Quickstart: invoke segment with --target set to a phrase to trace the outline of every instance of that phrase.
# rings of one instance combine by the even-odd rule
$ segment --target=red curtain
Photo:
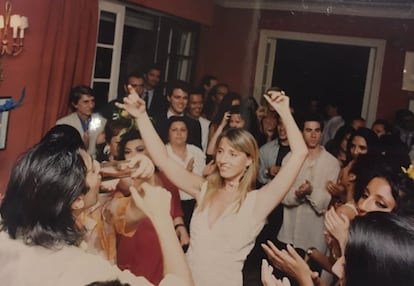
[[[47,22],[47,30],[44,42],[42,60],[37,91],[35,95],[37,99],[33,111],[34,112],[32,126],[39,126],[42,130],[31,130],[30,138],[37,142],[55,123],[57,119],[65,115],[69,112],[69,94],[71,87],[81,84],[90,85],[94,60],[98,25],[99,9],[98,0],[51,0],[48,8],[49,12]]]

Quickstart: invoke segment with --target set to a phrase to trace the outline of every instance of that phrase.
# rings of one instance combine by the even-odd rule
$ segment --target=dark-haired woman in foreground
[[[3,203],[0,208],[2,230],[0,234],[0,280],[2,285],[14,286],[47,285],[85,285],[94,281],[103,281],[117,278],[132,285],[153,285],[142,277],[135,277],[129,272],[122,272],[100,256],[86,253],[81,247],[84,236],[84,231],[79,223],[83,211],[96,204],[101,181],[99,164],[86,152],[79,134],[74,128],[66,125],[58,125],[53,128],[41,141],[20,157],[13,168]],[[150,218],[157,232],[164,256],[165,274],[164,285],[193,285],[191,277],[175,233],[169,213],[170,196],[164,189],[143,184],[140,196],[135,188],[131,188],[132,200],[125,215],[139,220],[143,213]]]
[[[379,157],[375,160],[373,156],[361,155],[354,166],[354,170],[356,177],[355,199],[358,212],[358,216],[353,216],[349,217],[342,212],[337,210],[331,209],[325,214],[325,224],[327,231],[339,246],[337,263],[340,259],[341,254],[346,253],[346,244],[348,239],[350,220],[356,219],[374,212],[393,213],[402,217],[410,217],[414,215],[414,181],[409,175],[399,170],[394,170],[383,158]],[[279,268],[298,281],[301,286],[308,285],[304,282],[311,280],[312,273],[304,260],[298,256],[291,246],[287,251],[280,251],[270,241],[267,245],[262,245],[268,256],[275,266]],[[330,261],[326,267],[330,271],[334,261]],[[316,258],[314,250],[308,254],[312,258]],[[370,169],[366,168],[369,161],[374,165],[369,165]],[[413,172],[410,168],[408,173]]]
[[[365,216],[357,217],[352,222],[344,256],[339,259],[332,269],[340,279],[339,285],[344,286],[387,286],[391,285],[406,286],[414,285],[414,242],[414,216],[401,216],[393,213],[379,212],[371,212]],[[294,275],[301,286],[326,285],[319,279],[315,273],[312,274],[306,264],[291,246],[286,250],[281,251],[272,247],[277,260],[284,265],[286,272]],[[271,273],[272,268],[264,261],[262,269],[262,279],[265,286],[291,285],[286,280],[282,281],[276,279]]]
[[[414,218],[411,216],[401,216],[392,213],[376,212],[372,212],[365,216],[356,218],[351,224],[348,241],[346,246],[344,258],[337,261],[333,268],[336,275],[340,277],[342,286],[387,286],[391,285],[406,286],[414,285]]]

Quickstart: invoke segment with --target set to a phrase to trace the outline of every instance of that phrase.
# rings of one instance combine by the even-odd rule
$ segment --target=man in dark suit
[[[123,88],[124,93],[120,95],[117,99],[112,100],[100,109],[98,111],[105,119],[109,121],[117,117],[120,112],[119,108],[115,106],[115,102],[122,103],[123,101],[123,97],[128,95],[128,85],[132,86],[140,97],[143,97],[144,89],[144,77],[142,73],[143,72],[135,71],[128,75],[124,83]]]
[[[168,102],[163,92],[163,88],[159,85],[161,74],[161,70],[159,66],[155,64],[149,66],[144,75],[144,91],[142,97],[146,102],[147,111],[150,117],[163,113],[167,110],[168,106]]]
[[[174,81],[169,84],[167,90],[167,99],[169,103],[168,109],[162,113],[154,114],[152,117],[155,127],[159,135],[165,143],[168,139],[168,119],[172,116],[183,116],[188,127],[188,136],[187,143],[195,145],[201,149],[201,127],[200,122],[194,119],[189,117],[184,113],[186,109],[188,102],[189,91],[190,89],[187,83],[183,81]]]

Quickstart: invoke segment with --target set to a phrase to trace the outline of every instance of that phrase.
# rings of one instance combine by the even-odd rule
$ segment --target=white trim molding
[[[330,15],[341,15],[360,16],[385,18],[414,19],[414,2],[407,0],[351,0],[347,1],[339,0],[252,0],[216,0],[217,5],[227,8],[254,9],[263,10],[277,10],[295,12],[303,12],[320,13]]]

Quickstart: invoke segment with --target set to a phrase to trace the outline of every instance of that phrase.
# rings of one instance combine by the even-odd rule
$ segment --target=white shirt
[[[173,113],[170,109],[168,109],[167,114],[167,118],[169,118],[173,116],[184,116],[184,113],[178,114]]]
[[[203,151],[201,149],[194,145],[188,144],[186,146],[187,150],[187,154],[185,159],[183,160],[173,152],[171,145],[168,142],[166,145],[167,152],[172,159],[181,165],[186,168],[188,164],[189,161],[193,158],[194,158],[194,166],[192,172],[199,175],[202,175],[205,165],[205,155]],[[194,198],[185,192],[181,190],[179,190],[181,200],[187,200],[194,199]]]
[[[209,128],[210,124],[210,120],[207,119],[202,117],[199,117],[198,120],[200,123],[201,128],[202,144],[202,148],[205,154],[208,144]]]
[[[65,245],[55,249],[49,249],[39,246],[29,246],[25,244],[19,239],[11,239],[6,232],[0,232],[0,280],[1,285],[14,286],[63,286],[86,285],[98,281],[104,281],[118,279],[123,283],[127,283],[138,286],[148,286],[153,285],[143,277],[138,277],[127,271],[122,271],[108,261],[97,255],[85,253],[80,247]],[[159,285],[182,285],[182,281],[177,277],[172,275],[167,275]]]
[[[292,244],[296,247],[304,249],[311,247],[315,247],[324,254],[326,248],[326,244],[324,234],[324,213],[328,206],[331,199],[331,195],[326,188],[327,181],[336,181],[340,170],[340,168],[338,160],[321,147],[321,151],[316,158],[311,159],[308,157],[303,164],[295,181],[289,191],[284,198],[282,202],[284,204],[283,221],[281,228],[278,235],[278,240],[287,243]],[[296,197],[295,192],[306,180],[310,181],[313,189],[312,193],[302,200]],[[288,153],[283,162],[285,163],[289,155]]]

